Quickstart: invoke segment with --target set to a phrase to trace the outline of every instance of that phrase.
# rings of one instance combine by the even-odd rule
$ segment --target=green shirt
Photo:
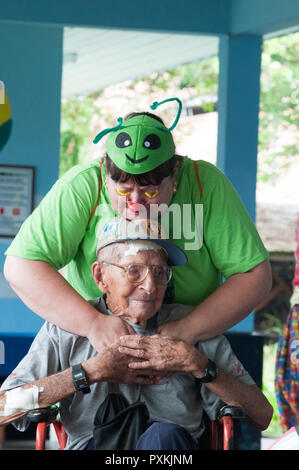
[[[175,267],[173,279],[174,291],[173,302],[190,305],[197,305],[206,298],[221,284],[223,277],[227,278],[233,274],[246,272],[267,258],[268,254],[251,219],[232,185],[226,176],[213,165],[203,161],[196,161],[200,183],[197,178],[193,161],[183,156],[177,176],[177,190],[172,199],[169,212],[169,238],[186,252],[189,262],[183,267]],[[105,162],[100,170],[101,158],[75,167],[58,180],[31,215],[23,224],[19,232],[6,252],[9,255],[48,262],[57,270],[67,265],[67,281],[87,300],[97,297],[101,294],[92,277],[91,266],[96,259],[97,236],[106,222],[118,215],[110,205],[108,193],[104,184],[106,172]],[[198,226],[202,234],[198,236],[198,244],[195,239],[190,239],[189,228],[194,227],[202,208],[203,223]],[[170,216],[177,210],[181,218]]]

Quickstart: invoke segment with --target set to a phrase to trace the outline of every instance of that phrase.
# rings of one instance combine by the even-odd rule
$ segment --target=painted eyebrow
[[[120,189],[130,189],[133,187],[131,186],[126,186],[127,183],[118,183]],[[151,185],[141,186],[137,185],[141,190],[145,188],[152,188],[150,187],[154,188],[160,185]]]

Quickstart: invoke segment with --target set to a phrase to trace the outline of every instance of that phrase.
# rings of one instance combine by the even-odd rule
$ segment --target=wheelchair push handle
[[[240,407],[234,406],[225,405],[219,410],[218,415],[218,419],[220,419],[224,417],[225,416],[230,416],[234,419],[239,418],[246,418],[246,415],[244,409]]]

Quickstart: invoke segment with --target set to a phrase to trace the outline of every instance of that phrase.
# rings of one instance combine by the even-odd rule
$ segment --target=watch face
[[[90,391],[89,385],[84,371],[80,363],[77,365],[72,367],[72,376],[74,385],[77,391],[80,391],[84,393],[89,393]]]
[[[78,389],[81,389],[87,386],[88,386],[86,379],[83,377],[77,380],[76,381],[76,385]]]

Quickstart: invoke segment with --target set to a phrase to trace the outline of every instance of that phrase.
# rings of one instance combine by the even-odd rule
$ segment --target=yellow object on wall
[[[12,124],[12,113],[10,104],[7,95],[5,91],[3,82],[0,81],[0,152],[4,146],[7,142],[9,138],[11,132]]]

